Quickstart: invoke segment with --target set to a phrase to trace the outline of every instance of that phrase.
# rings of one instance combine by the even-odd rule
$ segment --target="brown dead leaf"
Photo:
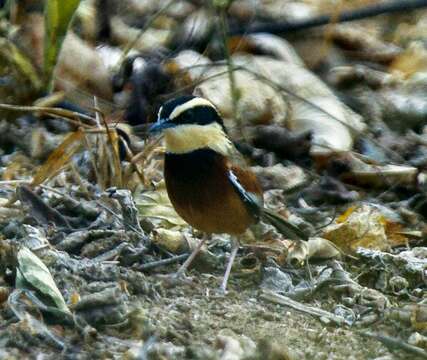
[[[25,176],[29,174],[33,168],[33,164],[30,158],[23,154],[18,152],[14,154],[9,163],[3,171],[2,176],[2,181],[8,181],[18,179],[23,176]]]
[[[35,186],[39,185],[51,177],[55,174],[58,173],[61,168],[68,163],[73,155],[78,151],[81,146],[81,140],[83,139],[84,131],[79,130],[68,135],[64,140],[50,155],[46,161],[37,171],[33,178],[31,185]]]
[[[400,245],[401,244],[406,244],[408,240],[408,238],[404,232],[404,228],[402,224],[393,222],[385,218],[383,218],[383,223],[387,237],[392,244]]]
[[[421,72],[426,71],[427,67],[427,51],[424,47],[422,43],[414,42],[407,48],[404,52],[397,56],[390,66],[390,71],[397,71],[401,73],[406,77],[409,77],[417,72]]]

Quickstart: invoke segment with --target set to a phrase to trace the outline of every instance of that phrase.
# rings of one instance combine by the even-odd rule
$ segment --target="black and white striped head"
[[[223,121],[214,105],[206,99],[194,96],[183,96],[167,101],[159,110],[157,122],[150,128],[150,132],[164,132],[166,143],[166,151],[173,153],[186,153],[203,148],[210,148],[225,155],[228,153],[231,143],[226,134]]]
[[[188,125],[192,124],[197,125],[207,125],[216,122],[223,126],[223,122],[215,106],[209,101],[203,98],[190,95],[186,95],[168,101],[163,104],[159,110],[157,123],[152,128],[152,130],[156,131],[181,125]]]

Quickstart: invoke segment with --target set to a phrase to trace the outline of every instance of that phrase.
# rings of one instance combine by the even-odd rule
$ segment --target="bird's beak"
[[[176,124],[171,121],[171,120],[167,118],[165,119],[159,119],[157,122],[150,126],[149,131],[149,133],[153,134],[158,133],[168,128],[174,127]]]

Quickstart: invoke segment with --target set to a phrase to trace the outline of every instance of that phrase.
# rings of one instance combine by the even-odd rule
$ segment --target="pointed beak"
[[[159,119],[157,122],[150,126],[149,131],[149,133],[153,134],[161,132],[166,129],[169,128],[173,127],[177,124],[174,124],[173,122],[166,118],[167,119]]]

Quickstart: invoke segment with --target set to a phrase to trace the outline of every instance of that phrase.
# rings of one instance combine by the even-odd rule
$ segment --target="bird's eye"
[[[186,123],[191,123],[193,118],[193,114],[190,112],[188,111],[184,113],[181,116],[181,122]]]

